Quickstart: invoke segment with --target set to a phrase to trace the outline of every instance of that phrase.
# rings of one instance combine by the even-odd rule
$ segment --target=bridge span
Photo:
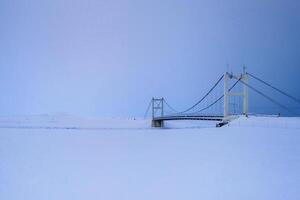
[[[216,125],[219,126],[225,125],[225,123],[222,123],[224,116],[218,116],[200,115],[191,116],[187,115],[179,115],[177,116],[168,116],[156,117],[152,118],[152,127],[163,127],[164,125],[164,121],[182,120],[190,120],[207,121],[215,121],[220,122]]]
[[[248,93],[249,88],[253,91],[262,96],[269,101],[281,108],[288,111],[290,113],[295,113],[284,104],[282,104],[268,95],[252,86],[248,83],[249,77],[250,77],[271,88],[277,92],[287,97],[300,104],[300,100],[289,94],[279,89],[259,78],[247,72],[245,66],[243,71],[240,75],[236,75],[227,72],[223,74],[213,86],[200,100],[190,107],[182,111],[178,111],[173,108],[164,98],[152,98],[146,112],[145,117],[150,109],[152,109],[152,127],[164,127],[164,121],[181,120],[189,120],[212,121],[217,121],[216,127],[220,127],[235,119],[237,115],[244,115],[247,117],[249,112]],[[222,80],[224,81],[222,95],[205,104],[204,105],[204,101],[208,96],[212,96],[211,94],[216,88]],[[230,99],[237,97],[242,101],[242,108],[240,113],[235,113],[231,111],[231,104]],[[216,105],[217,103],[221,103],[222,110],[222,114],[217,114],[212,112],[208,114],[208,109]],[[172,110],[171,114],[165,112],[165,108]],[[236,88],[238,83],[241,83],[242,87]],[[235,80],[234,84],[230,84],[230,80]]]

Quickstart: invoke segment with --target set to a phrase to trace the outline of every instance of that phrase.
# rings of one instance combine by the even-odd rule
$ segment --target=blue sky
[[[300,14],[300,2],[295,0],[263,0],[243,1],[231,0],[227,1],[193,0],[136,1],[132,0],[47,0],[43,1],[33,0],[0,0],[0,22],[1,26],[0,37],[0,115],[56,113],[64,113],[93,116],[142,116],[152,96],[163,96],[178,109],[183,109],[197,101],[226,70],[238,73],[242,71],[242,66],[246,65],[249,71],[263,78],[299,98],[300,46]],[[268,104],[263,100],[252,93],[249,101],[252,107]],[[268,93],[289,106],[300,106],[274,94]]]

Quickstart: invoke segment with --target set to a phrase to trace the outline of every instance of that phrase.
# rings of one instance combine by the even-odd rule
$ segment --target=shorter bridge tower
[[[164,121],[162,120],[153,120],[156,117],[163,117],[164,115],[164,98],[152,98],[152,104],[151,102],[152,106],[152,127],[163,127],[164,125]]]

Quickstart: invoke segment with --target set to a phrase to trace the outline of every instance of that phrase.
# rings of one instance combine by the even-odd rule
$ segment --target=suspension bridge
[[[172,120],[196,120],[215,121],[217,122],[216,126],[220,127],[237,118],[237,116],[242,115],[249,116],[249,89],[261,96],[276,106],[289,112],[290,113],[295,113],[291,109],[255,87],[249,83],[249,78],[252,78],[265,86],[290,99],[300,105],[300,100],[295,97],[250,73],[246,72],[245,66],[242,74],[236,75],[226,72],[220,77],[207,93],[194,104],[186,109],[181,111],[177,110],[166,101],[165,98],[152,98],[145,113],[145,118],[151,109],[152,127],[164,127],[164,122]],[[220,86],[222,87],[222,95],[211,97],[213,92]],[[232,98],[238,98],[240,111],[236,111],[236,103],[232,104],[231,101]],[[218,105],[220,109],[218,110],[211,110]],[[223,87],[221,84],[223,81]]]

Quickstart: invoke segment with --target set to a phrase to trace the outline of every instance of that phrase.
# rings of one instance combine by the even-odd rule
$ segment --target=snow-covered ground
[[[195,121],[168,122],[165,129],[151,129],[149,120],[119,119],[86,119],[65,115],[44,115],[40,116],[0,117],[0,199],[7,200],[81,199],[114,200],[126,199],[130,200],[167,199],[224,199],[233,200],[250,199],[295,200],[300,198],[300,118],[241,117],[223,128],[215,128],[215,123],[211,123]]]

